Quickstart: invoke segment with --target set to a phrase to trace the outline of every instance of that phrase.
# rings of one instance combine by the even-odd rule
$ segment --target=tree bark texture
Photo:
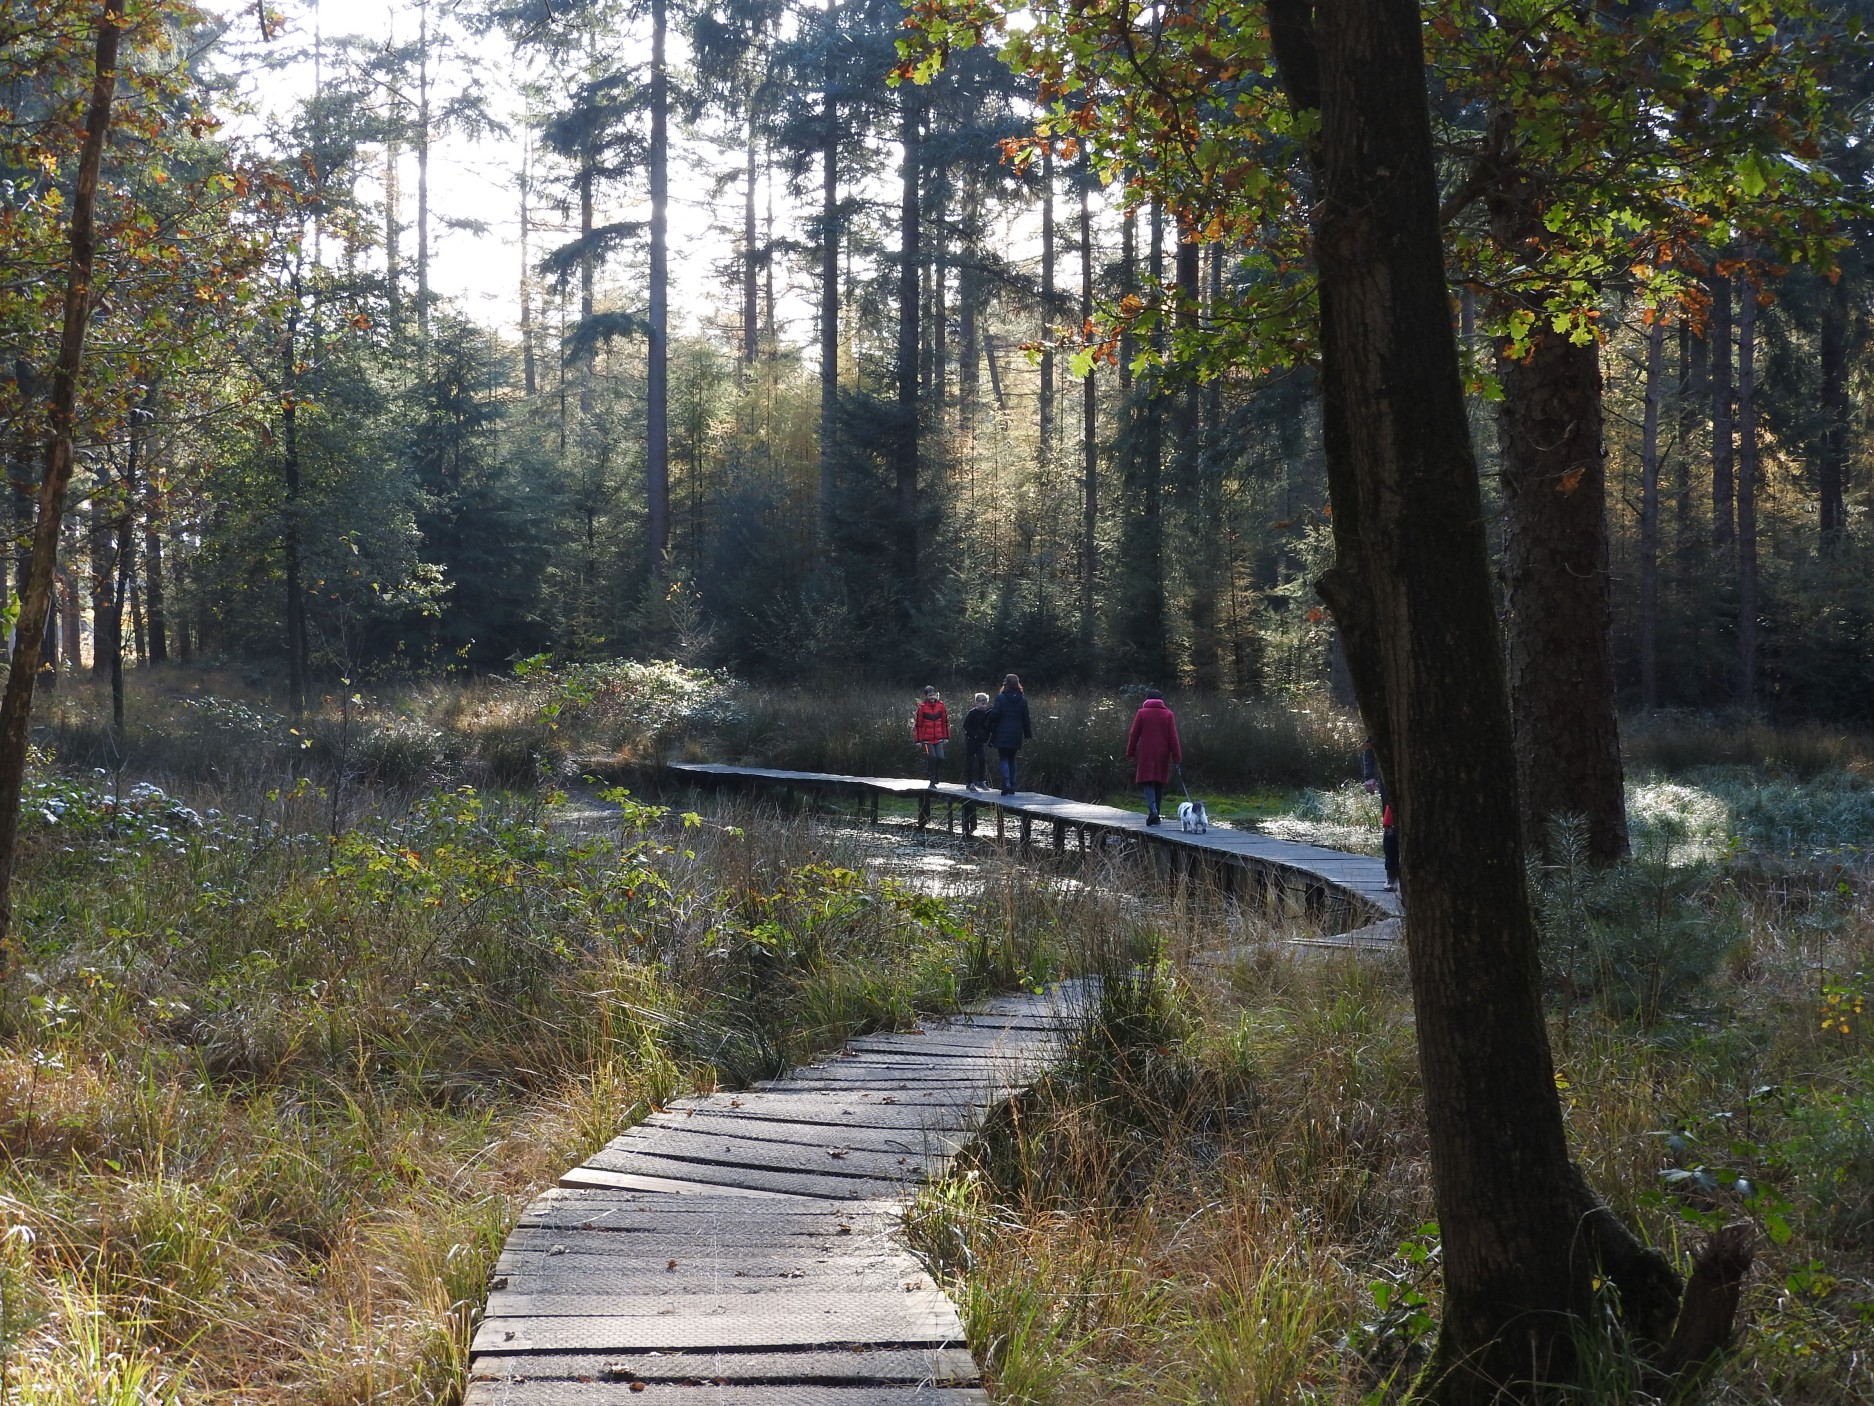
[[[1321,109],[1314,222],[1320,289],[1324,437],[1338,559],[1320,585],[1342,631],[1355,688],[1388,778],[1401,837],[1410,965],[1445,1277],[1444,1320],[1422,1396],[1455,1406],[1533,1397],[1532,1380],[1566,1380],[1573,1372],[1570,1315],[1588,1309],[1592,1262],[1582,1243],[1582,1190],[1568,1157],[1540,997],[1536,939],[1519,840],[1516,752],[1477,481],[1445,278],[1417,6],[1405,0],[1270,1],[1268,9],[1283,81],[1296,107]]]
[[[895,458],[900,568],[907,607],[916,597],[919,547],[919,368],[920,340],[919,311],[921,259],[920,222],[921,107],[912,84],[900,86],[902,163],[901,176],[901,247],[899,264],[897,374],[899,441]]]
[[[302,490],[298,424],[298,337],[302,290],[297,265],[292,276],[282,357],[282,466],[284,489],[282,539],[289,688],[289,710],[295,718],[304,714],[308,689],[307,666],[308,652],[301,556],[301,508]]]
[[[1714,273],[1710,280],[1711,313],[1710,364],[1712,443],[1712,542],[1721,552],[1734,542],[1733,356],[1732,347],[1732,288],[1729,276]]]
[[[1694,506],[1691,473],[1692,456],[1699,428],[1706,416],[1709,404],[1708,371],[1708,346],[1706,338],[1687,321],[1679,329],[1678,442],[1674,464],[1675,556],[1684,561],[1692,555],[1696,543]]]
[[[838,399],[840,217],[838,191],[839,118],[836,101],[835,42],[837,35],[837,0],[827,0],[825,11],[825,63],[822,100],[822,176],[820,294],[820,510],[822,535],[830,537],[835,495],[835,451]]]
[[[94,299],[92,287],[96,255],[95,212],[100,168],[114,100],[125,0],[104,0],[95,41],[93,82],[85,118],[76,181],[70,202],[71,222],[61,335],[48,414],[49,433],[13,654],[0,707],[0,974],[11,973],[19,949],[12,932],[11,889],[16,867],[19,812],[28,746],[32,702],[48,618],[53,602],[54,575],[72,469],[78,387],[84,370],[84,346]]]
[[[1587,822],[1591,857],[1610,864],[1628,851],[1611,641],[1611,607],[1599,344],[1581,345],[1543,327],[1525,358],[1503,360],[1500,425],[1504,512],[1503,567],[1507,613],[1507,653],[1527,841],[1541,847],[1551,817],[1576,815]]]
[[[653,582],[665,574],[670,531],[668,397],[668,130],[669,84],[665,58],[666,0],[651,0],[652,33],[649,171],[650,214],[646,482],[647,508],[647,570]]]
[[[1759,450],[1755,406],[1756,377],[1755,356],[1757,313],[1757,288],[1748,276],[1741,282],[1737,326],[1737,415],[1738,443],[1736,496],[1738,617],[1735,698],[1740,707],[1750,707],[1755,701],[1758,639],[1758,522]]]
[[[1045,465],[1051,457],[1055,432],[1055,354],[1053,348],[1056,292],[1055,229],[1055,174],[1052,140],[1044,148],[1041,165],[1041,311],[1037,454],[1039,462]]]
[[[1664,326],[1656,312],[1647,336],[1642,425],[1638,647],[1642,707],[1651,711],[1659,706],[1658,650],[1659,543],[1660,539],[1660,468],[1659,425],[1664,373]]]
[[[1098,402],[1095,370],[1090,366],[1083,380],[1082,395],[1083,508],[1081,554],[1081,641],[1083,650],[1092,651],[1097,629],[1098,525]],[[1078,211],[1081,258],[1080,310],[1083,327],[1092,325],[1095,284],[1093,232],[1087,179],[1080,182]]]
[[[754,368],[760,353],[759,321],[760,261],[757,226],[758,144],[757,116],[753,90],[748,94],[748,113],[745,143],[745,183],[743,218],[742,327],[741,350],[745,371]]]
[[[1823,424],[1818,462],[1819,494],[1819,533],[1823,549],[1831,551],[1840,544],[1845,528],[1845,495],[1850,404],[1847,385],[1849,294],[1847,277],[1839,275],[1826,292],[1820,335],[1819,353]]]

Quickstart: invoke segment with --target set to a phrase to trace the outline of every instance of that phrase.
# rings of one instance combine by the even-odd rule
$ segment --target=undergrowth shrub
[[[675,1092],[765,1076],[855,1032],[911,1021],[1015,974],[1029,984],[1059,969],[1050,925],[1029,918],[1069,899],[1012,879],[989,901],[942,897],[873,873],[856,842],[771,810],[682,817],[624,796],[582,826],[556,824],[554,807],[456,787],[416,795],[365,789],[354,824],[330,834],[330,799],[310,778],[251,791],[224,807],[186,805],[166,790],[38,773],[29,788],[15,921],[26,945],[23,970],[0,1003],[0,1349],[20,1401],[237,1399],[256,1403],[442,1400],[457,1389],[486,1275],[517,1210],[538,1189]]]
[[[1604,868],[1591,862],[1585,824],[1574,818],[1557,818],[1549,827],[1549,860],[1532,872],[1532,887],[1547,979],[1571,1002],[1592,999],[1617,1016],[1650,1025],[1682,1008],[1713,977],[1725,955],[1744,940],[1739,898],[1710,865],[1673,863],[1670,836],[1662,833],[1644,839],[1633,858]]]

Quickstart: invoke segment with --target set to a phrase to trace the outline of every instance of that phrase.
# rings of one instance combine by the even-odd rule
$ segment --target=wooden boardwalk
[[[974,835],[983,823],[994,823],[998,838],[1012,836],[1024,846],[1035,844],[1038,829],[1055,852],[1065,852],[1071,843],[1080,852],[1117,839],[1152,845],[1179,867],[1213,866],[1227,886],[1244,875],[1259,889],[1284,894],[1331,919],[1333,927],[1358,928],[1402,915],[1398,894],[1386,888],[1381,859],[1277,839],[1254,832],[1214,826],[1204,835],[1180,831],[1174,813],[1159,827],[1146,827],[1143,814],[1031,792],[1008,795],[906,778],[861,777],[704,763],[674,763],[668,770],[695,782],[790,792],[848,796],[877,819],[877,798],[887,795],[917,802],[919,826],[936,823],[937,806],[943,806],[946,826]]]
[[[465,1406],[908,1406],[959,1406],[986,1401],[955,1308],[898,1239],[899,1212],[913,1189],[970,1138],[983,1113],[1050,1063],[1087,987],[1067,982],[1043,994],[999,998],[918,1030],[856,1038],[834,1055],[743,1092],[686,1097],[619,1137],[527,1208],[498,1261],[485,1316],[474,1338]]]

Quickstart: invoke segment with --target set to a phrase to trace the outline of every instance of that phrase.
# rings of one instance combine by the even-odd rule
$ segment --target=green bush
[[[1724,955],[1744,939],[1743,916],[1735,895],[1709,865],[1675,864],[1665,839],[1648,840],[1628,862],[1598,869],[1589,862],[1586,825],[1577,819],[1557,818],[1549,828],[1550,863],[1533,870],[1532,885],[1545,971],[1550,982],[1570,1001],[1592,999],[1617,1016],[1651,1025],[1685,1005],[1717,970]]]

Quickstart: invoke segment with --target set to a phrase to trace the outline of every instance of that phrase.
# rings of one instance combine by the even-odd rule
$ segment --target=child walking
[[[923,698],[918,707],[914,721],[914,740],[926,753],[929,773],[929,786],[933,788],[939,783],[941,766],[950,734],[950,729],[946,707],[934,685],[923,689]]]
[[[974,698],[975,705],[966,716],[963,726],[966,748],[966,772],[967,790],[987,790],[986,752],[988,740],[993,726],[993,714],[988,693],[978,692]]]

